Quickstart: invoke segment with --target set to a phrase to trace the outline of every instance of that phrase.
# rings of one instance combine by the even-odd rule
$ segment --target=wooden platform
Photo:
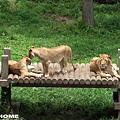
[[[21,77],[17,75],[9,74],[8,78],[8,82],[11,82],[12,80],[13,86],[23,86],[27,87],[33,86],[38,87],[36,86],[43,87],[72,87],[89,88],[117,88],[118,86],[118,78],[114,77],[106,79],[107,78],[102,78],[98,75],[93,72],[90,71],[89,64],[75,64],[75,65],[77,68],[75,72],[74,72],[71,64],[68,64],[68,72],[64,74],[60,72],[58,72],[60,69],[60,65],[57,63],[53,64],[50,64],[49,68],[50,76],[46,78],[43,76],[40,78],[29,77],[21,78]],[[34,63],[33,65],[35,68],[35,70],[43,72],[42,64],[40,63]]]
[[[75,64],[76,68],[77,67],[76,71],[73,71],[71,64],[68,64],[68,72],[64,74],[57,71],[61,69],[60,68],[59,64],[55,63],[56,64],[50,64],[49,68],[50,76],[46,78],[43,76],[40,78],[29,77],[21,78],[20,76],[11,74],[8,74],[8,61],[11,57],[11,52],[10,48],[5,48],[4,51],[4,55],[2,55],[1,60],[2,60],[1,69],[2,71],[0,80],[1,92],[1,98],[2,112],[7,113],[11,110],[12,106],[11,97],[11,92],[12,86],[15,87],[15,86],[18,87],[63,87],[82,88],[117,88],[117,92],[113,92],[115,93],[113,97],[114,97],[114,110],[117,111],[117,116],[119,120],[120,118],[120,84],[119,79],[115,77],[107,78],[102,78],[98,75],[93,72],[90,71],[90,69],[89,64]],[[35,68],[35,70],[43,72],[42,64],[40,63],[34,63],[33,65]],[[120,70],[120,49],[118,49],[118,64]]]

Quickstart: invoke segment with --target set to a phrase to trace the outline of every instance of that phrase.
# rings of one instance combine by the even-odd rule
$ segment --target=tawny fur
[[[46,77],[49,76],[48,68],[50,63],[60,62],[61,71],[64,73],[67,71],[67,63],[69,58],[70,60],[70,61],[72,64],[74,70],[76,69],[73,64],[72,57],[72,51],[70,47],[69,46],[61,45],[63,46],[59,46],[52,48],[45,48],[47,47],[37,48],[31,47],[29,50],[29,56],[31,59],[35,57],[38,57],[41,62],[42,62],[44,73]]]
[[[28,71],[28,65],[32,64],[31,63],[31,59],[30,58],[23,55],[21,60],[18,62],[11,60],[8,61],[9,69],[10,73],[16,74],[22,77],[41,77],[42,75],[43,74],[39,74],[33,73]]]
[[[100,57],[94,57],[90,62],[90,70],[98,74],[102,77],[106,77],[105,78],[114,76],[120,78],[120,76],[117,72],[118,70],[117,65],[116,67],[113,63],[112,65],[112,60],[111,59],[112,57],[106,54],[100,54]]]

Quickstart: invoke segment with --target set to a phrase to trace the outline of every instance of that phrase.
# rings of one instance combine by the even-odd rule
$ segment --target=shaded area
[[[27,103],[21,103],[20,114],[20,118],[23,118],[25,120],[49,120],[47,119],[52,120],[97,120],[101,118],[101,117],[104,118],[104,117],[110,119],[113,115],[113,108],[109,107],[107,107],[102,110],[96,110],[96,111],[92,109],[94,107],[92,106],[87,105],[83,107],[82,105],[80,106],[74,103],[71,103],[71,105],[69,105],[65,108],[66,107],[58,107],[59,105],[58,106],[54,106],[53,104],[49,102],[50,103],[44,103],[46,102],[40,103],[41,102],[36,103],[32,104],[34,103],[25,102]],[[86,106],[86,110],[85,108]]]

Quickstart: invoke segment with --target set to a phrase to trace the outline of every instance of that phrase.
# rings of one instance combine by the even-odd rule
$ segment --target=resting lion
[[[112,57],[106,54],[100,54],[100,57],[94,57],[90,62],[90,70],[98,74],[102,77],[106,77],[105,78],[114,76],[120,78],[120,74],[119,76],[117,72],[118,70],[117,66],[116,66],[113,64],[112,63],[111,59]]]
[[[60,62],[60,64],[61,70],[59,70],[63,72],[63,73],[67,72],[67,63],[69,58],[70,60],[70,61],[72,64],[74,70],[76,69],[73,64],[72,57],[72,51],[70,47],[69,46],[61,45],[63,46],[59,46],[52,48],[45,48],[47,47],[37,48],[31,47],[29,50],[29,56],[31,59],[35,57],[38,57],[39,59],[42,63],[45,76],[46,77],[50,76],[49,75],[48,68],[50,63],[59,62]]]
[[[21,76],[22,77],[41,77],[42,75],[43,74],[39,74],[33,73],[28,71],[28,69],[32,69],[27,67],[29,66],[28,65],[32,64],[31,63],[31,59],[30,58],[23,55],[21,60],[18,62],[11,60],[8,61],[9,69],[10,73],[16,74]]]

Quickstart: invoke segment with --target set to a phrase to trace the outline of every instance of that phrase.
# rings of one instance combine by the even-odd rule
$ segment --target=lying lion
[[[102,77],[106,77],[105,78],[114,76],[120,78],[120,74],[119,76],[117,72],[118,70],[117,66],[116,66],[113,64],[112,63],[111,59],[112,57],[106,54],[100,54],[100,57],[94,57],[90,62],[90,70],[98,74]]]
[[[31,59],[35,57],[38,57],[39,59],[42,63],[45,76],[46,77],[50,76],[49,75],[48,68],[50,63],[59,62],[60,62],[60,64],[61,70],[59,70],[63,72],[63,73],[67,72],[67,63],[69,58],[70,60],[70,61],[72,64],[74,70],[76,69],[73,64],[72,57],[72,51],[70,47],[68,46],[63,45],[61,46],[60,46],[52,48],[45,48],[47,47],[37,48],[31,47],[29,50],[29,56]]]
[[[32,68],[27,68],[29,67],[27,66],[31,64],[31,59],[30,58],[23,55],[21,60],[18,62],[11,60],[8,61],[9,69],[10,73],[16,74],[21,76],[22,77],[41,77],[42,75],[43,74],[38,74],[30,72],[28,71]]]

